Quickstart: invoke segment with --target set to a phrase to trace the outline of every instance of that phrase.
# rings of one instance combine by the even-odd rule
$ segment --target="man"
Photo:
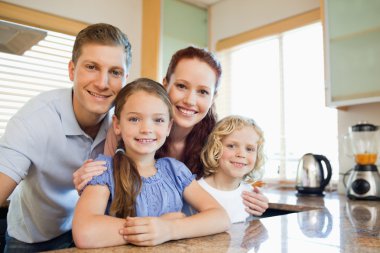
[[[116,27],[106,24],[95,24],[83,29],[76,38],[69,67],[69,76],[74,85],[72,89],[61,89],[45,92],[30,100],[9,122],[6,130],[0,141],[0,203],[4,202],[17,186],[12,196],[7,218],[8,224],[5,252],[30,252],[43,251],[68,247],[72,246],[71,226],[74,209],[79,195],[73,185],[72,174],[89,158],[94,158],[103,151],[106,134],[112,118],[108,113],[118,92],[125,85],[131,61],[131,47],[127,37]]]

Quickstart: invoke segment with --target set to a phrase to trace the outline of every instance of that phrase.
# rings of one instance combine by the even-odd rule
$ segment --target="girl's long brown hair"
[[[197,174],[197,180],[203,176],[203,166],[201,162],[200,155],[201,151],[207,140],[208,135],[209,135],[216,123],[217,117],[214,104],[213,104],[204,118],[197,124],[193,128],[189,135],[187,136],[183,155],[181,161],[190,169],[193,174]],[[204,49],[191,46],[177,51],[172,57],[165,78],[168,84],[178,64],[183,59],[197,59],[209,65],[214,71],[216,76],[215,91],[215,95],[219,87],[219,83],[222,71],[220,63],[212,52]],[[164,157],[169,156],[170,147],[172,143],[170,136],[165,143],[156,153],[156,157]],[[175,128],[175,123],[172,127]]]
[[[113,161],[114,192],[114,197],[111,204],[110,214],[120,218],[124,218],[128,216],[136,216],[136,199],[142,187],[142,181],[135,162],[125,154],[124,148],[125,148],[124,144],[121,140],[114,156]],[[114,113],[118,120],[120,120],[121,111],[128,98],[133,94],[139,91],[143,91],[149,94],[155,95],[163,101],[167,105],[169,114],[169,119],[172,120],[172,107],[167,92],[161,84],[147,78],[140,78],[124,86],[118,94],[115,100],[115,111]]]
[[[114,191],[114,197],[112,201],[110,210],[110,214],[120,218],[124,218],[129,216],[133,217],[136,216],[136,210],[135,208],[136,198],[140,191],[141,190],[142,182],[141,178],[134,161],[124,154],[125,153],[120,151],[115,153],[113,160],[113,164],[114,168],[113,173],[115,186]],[[119,146],[124,146],[121,140]]]

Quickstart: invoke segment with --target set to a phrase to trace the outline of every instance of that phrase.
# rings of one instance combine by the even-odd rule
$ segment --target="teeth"
[[[107,96],[96,94],[98,93],[94,93],[90,91],[88,91],[91,95],[99,98],[107,98]]]
[[[138,142],[146,143],[150,143],[155,141],[155,139],[137,139]]]
[[[194,115],[196,112],[192,110],[187,110],[183,108],[178,107],[179,111],[180,111],[184,114],[187,115],[191,116],[189,115]]]
[[[236,167],[242,168],[243,167],[247,165],[243,163],[234,162],[232,162],[230,163]]]

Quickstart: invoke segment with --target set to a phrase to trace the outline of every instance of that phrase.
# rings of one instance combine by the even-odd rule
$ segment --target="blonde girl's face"
[[[169,80],[164,80],[164,85],[169,95],[173,109],[173,118],[176,125],[183,128],[191,129],[205,117],[209,110],[214,100],[216,77],[215,71],[206,63],[195,58],[193,59],[183,59],[179,61],[174,71]]]
[[[216,173],[222,173],[225,177],[233,179],[237,179],[241,180],[245,175],[253,170],[256,162],[259,136],[253,127],[243,127],[242,129],[236,130],[227,136],[222,139],[222,155],[219,161],[219,168]]]
[[[131,158],[145,156],[154,156],[155,152],[163,145],[168,135],[169,135],[172,123],[169,116],[169,110],[166,104],[157,96],[143,91],[137,91],[137,92],[128,97],[121,112],[119,121],[114,115],[113,122],[114,130],[117,135],[121,135],[125,145],[126,152]]]

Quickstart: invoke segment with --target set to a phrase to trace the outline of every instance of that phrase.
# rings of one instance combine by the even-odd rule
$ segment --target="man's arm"
[[[4,203],[13,191],[16,188],[17,184],[13,179],[4,174],[0,172],[0,205]]]

